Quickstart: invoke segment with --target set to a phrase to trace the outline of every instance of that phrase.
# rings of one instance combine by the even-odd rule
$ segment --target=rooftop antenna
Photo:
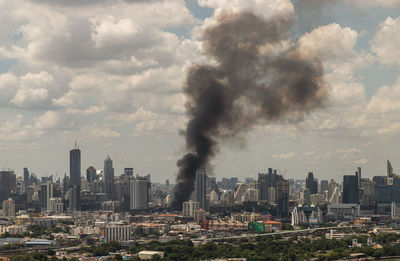
[[[77,142],[77,139],[75,139],[74,149],[75,147],[75,149],[79,149]]]

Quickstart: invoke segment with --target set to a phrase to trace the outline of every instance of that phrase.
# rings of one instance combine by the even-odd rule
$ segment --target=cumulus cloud
[[[399,50],[400,42],[400,17],[395,18],[389,17],[383,22],[379,26],[379,28],[372,40],[372,44],[371,48],[374,53],[378,56],[380,62],[386,65],[400,64],[400,48]]]
[[[273,14],[277,14],[286,15],[294,13],[294,9],[293,5],[290,0],[248,0],[244,1],[238,0],[198,0],[199,5],[209,7],[216,9],[217,13],[222,11],[227,8],[234,11],[243,10],[251,10],[263,16],[269,17]]]
[[[21,114],[17,114],[14,118],[10,119],[9,119],[0,125],[0,142],[18,142],[28,140],[36,137],[40,135],[39,131],[35,130],[32,125],[24,123],[24,116]]]

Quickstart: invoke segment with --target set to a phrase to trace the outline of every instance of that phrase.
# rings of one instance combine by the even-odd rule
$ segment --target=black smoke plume
[[[186,110],[189,117],[189,121],[185,132],[187,153],[177,163],[179,170],[177,177],[177,184],[174,190],[174,198],[173,207],[180,210],[183,202],[188,200],[194,188],[195,173],[197,169],[207,165],[218,149],[218,143],[244,134],[256,124],[277,121],[286,121],[293,122],[301,120],[304,115],[309,113],[315,109],[323,106],[326,95],[326,89],[322,80],[323,70],[320,62],[300,52],[297,46],[288,44],[287,36],[292,20],[286,17],[278,17],[268,20],[247,11],[239,13],[226,12],[217,17],[217,23],[204,31],[203,36],[205,53],[215,65],[193,65],[188,71],[186,83],[183,90],[187,98]]]

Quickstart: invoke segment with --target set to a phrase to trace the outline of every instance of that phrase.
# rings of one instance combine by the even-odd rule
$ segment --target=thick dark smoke
[[[288,30],[292,21],[284,17],[275,17],[268,21],[250,12],[224,13],[217,18],[217,24],[205,30],[203,36],[205,53],[217,65],[194,65],[189,69],[186,83],[184,87],[184,92],[188,99],[186,106],[187,112],[190,119],[185,132],[187,153],[177,163],[179,170],[177,177],[177,184],[174,190],[174,208],[180,209],[183,202],[188,200],[194,188],[195,173],[198,168],[207,165],[218,149],[218,142],[225,141],[244,134],[256,124],[277,121],[286,121],[293,122],[301,120],[304,115],[309,113],[315,109],[323,106],[326,95],[326,89],[322,80],[323,70],[319,61],[309,58],[298,50],[296,46],[283,48],[282,40],[286,39]]]

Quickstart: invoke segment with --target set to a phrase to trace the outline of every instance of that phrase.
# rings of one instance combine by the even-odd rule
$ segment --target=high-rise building
[[[48,207],[47,211],[53,213],[63,213],[63,206],[62,199],[60,198],[50,198],[48,203]]]
[[[77,145],[77,143],[75,143],[75,145],[74,149],[70,150],[70,178],[69,183],[70,189],[70,193],[74,193],[76,193],[72,195],[70,194],[70,209],[73,210],[80,210],[80,202],[81,180],[81,152]]]
[[[13,176],[15,176],[14,172],[12,171],[0,171],[0,202],[2,202],[5,200],[9,199],[11,195],[11,191],[13,186]]]
[[[183,216],[188,217],[194,217],[194,214],[195,210],[199,210],[200,208],[200,203],[195,201],[190,200],[186,202],[183,202]]]
[[[8,199],[3,201],[2,205],[3,211],[3,216],[7,218],[16,216],[15,215],[15,202],[10,198]]]
[[[322,180],[320,184],[320,193],[322,193],[322,194],[329,190],[329,184],[328,180]]]
[[[330,202],[331,199],[336,187],[336,183],[332,178],[328,185],[328,197],[327,201]]]
[[[269,188],[275,188],[275,192],[276,191],[277,183],[278,181],[282,180],[282,176],[277,174],[277,171],[272,169],[273,168],[268,168],[268,173],[259,173],[258,176],[258,184],[259,196],[259,200],[265,202],[269,202],[273,200],[269,196]],[[275,197],[276,199],[276,194]]]
[[[25,187],[29,186],[30,184],[29,175],[30,177],[29,173],[28,168],[24,168],[23,171],[24,183]]]
[[[149,188],[147,179],[143,177],[137,176],[136,178],[130,181],[130,209],[138,210],[143,209],[147,209],[149,200],[148,197],[149,192],[148,191]]]
[[[389,160],[387,160],[387,178],[393,178],[393,168]]]
[[[247,188],[247,184],[242,183],[238,183],[237,186],[237,187],[234,194],[234,198],[235,202],[241,202],[242,200],[242,198],[246,191],[248,187]]]
[[[375,187],[375,183],[372,181],[366,181],[362,183],[364,184],[363,185],[362,192],[363,190],[361,201],[361,206],[366,207],[364,206],[370,207],[374,206]]]
[[[345,175],[343,181],[343,200],[342,198],[343,203],[350,204],[359,204],[359,195],[358,180],[358,176],[356,175]]]
[[[288,216],[289,212],[289,194],[290,184],[288,180],[281,179],[283,180],[278,181],[277,186],[277,202],[278,212],[280,215],[285,217]]]
[[[69,192],[69,207],[71,211],[76,211],[80,210],[80,202],[81,204],[80,197],[80,189],[78,186],[74,185],[70,187]]]
[[[361,167],[358,167],[357,170],[356,174],[357,172],[358,182],[358,187],[361,188],[362,186],[362,181],[361,183],[362,177],[361,172],[362,174],[361,170]]]
[[[313,172],[309,172],[307,177],[306,180],[306,188],[308,188],[310,192],[310,194],[314,194],[318,193],[318,182],[315,178],[314,180]]]
[[[96,169],[92,166],[91,166],[86,170],[86,174],[87,180],[89,183],[93,183],[97,176],[96,171]]]
[[[104,189],[106,196],[107,199],[110,200],[114,200],[115,197],[114,192],[114,173],[113,162],[109,156],[109,154],[106,159],[104,161]]]
[[[310,192],[308,188],[305,188],[303,192],[303,205],[308,205],[306,206],[310,205]]]
[[[42,209],[42,210],[44,209],[49,210],[50,206],[50,199],[54,197],[53,196],[54,185],[49,181],[44,184],[42,184],[39,193],[39,198]]]
[[[204,168],[200,168],[196,171],[195,188],[195,195],[194,197],[195,201],[199,202],[200,206],[200,208],[205,209],[207,209],[206,192],[206,183],[207,177],[206,172]]]

